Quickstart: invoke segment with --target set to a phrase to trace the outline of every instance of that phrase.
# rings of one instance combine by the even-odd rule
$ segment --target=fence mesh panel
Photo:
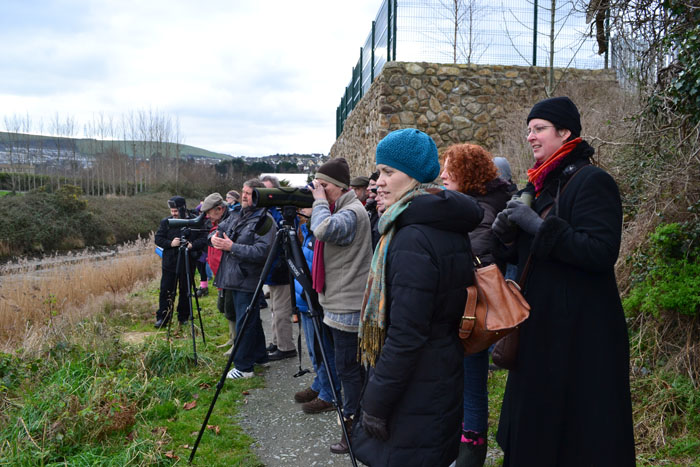
[[[553,63],[555,67],[589,69],[598,69],[606,67],[606,57],[597,53],[598,45],[586,20],[586,13],[577,8],[576,0],[556,0],[553,19],[552,0],[384,0],[371,27],[336,114],[336,136],[340,135],[345,119],[366,92],[387,61],[393,60],[444,63],[469,63],[491,65],[549,66],[551,48],[553,51]],[[555,37],[552,48],[550,37]]]

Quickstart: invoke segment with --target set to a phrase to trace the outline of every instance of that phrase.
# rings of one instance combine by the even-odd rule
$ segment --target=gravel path
[[[242,407],[240,415],[241,427],[257,441],[253,447],[262,462],[267,466],[352,466],[349,456],[332,454],[329,449],[329,445],[340,440],[341,429],[337,422],[337,415],[335,411],[312,415],[303,414],[300,404],[294,402],[293,397],[294,393],[311,385],[314,377],[313,371],[298,378],[292,377],[298,370],[298,357],[270,363],[264,374],[266,382],[265,388],[252,390],[247,398],[247,404]],[[268,309],[262,309],[261,316],[266,337],[269,344],[271,336],[271,315]],[[302,335],[302,368],[312,369]],[[294,338],[296,343],[298,328],[294,325]]]

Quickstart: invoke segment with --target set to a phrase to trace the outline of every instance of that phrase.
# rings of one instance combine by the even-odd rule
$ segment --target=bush
[[[700,245],[700,224],[696,221],[688,221],[684,223],[661,224],[649,237],[650,247],[647,252],[639,253],[638,266],[634,284],[629,295],[623,302],[626,314],[634,314],[638,312],[648,313],[658,317],[661,310],[674,311],[684,315],[695,316],[700,308]]]

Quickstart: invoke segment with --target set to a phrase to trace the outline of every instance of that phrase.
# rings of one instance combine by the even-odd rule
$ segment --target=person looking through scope
[[[319,301],[324,311],[324,322],[331,330],[334,346],[336,370],[340,378],[343,392],[343,414],[346,431],[349,433],[357,412],[364,379],[364,370],[357,358],[357,335],[361,306],[371,258],[371,235],[368,215],[353,191],[349,189],[350,178],[349,167],[344,158],[333,158],[318,168],[315,179],[309,187],[314,199],[310,227],[317,240],[314,250],[312,273],[313,286],[319,295]],[[330,446],[332,453],[343,454],[350,451],[345,437],[341,436],[340,441]]]
[[[188,291],[191,285],[187,283],[184,257],[180,257],[179,268],[178,264],[178,250],[182,244],[186,244],[187,252],[191,257],[189,276],[193,278],[196,265],[196,260],[206,245],[206,233],[181,227],[171,227],[168,221],[170,219],[194,219],[193,215],[187,210],[185,198],[179,196],[174,196],[167,201],[171,215],[161,220],[158,230],[155,235],[155,244],[163,249],[162,262],[162,270],[159,300],[159,308],[156,313],[155,327],[159,329],[168,324],[171,317],[176,295],[176,288],[179,284],[180,297],[177,305],[178,319],[180,326],[186,323],[189,318]]]

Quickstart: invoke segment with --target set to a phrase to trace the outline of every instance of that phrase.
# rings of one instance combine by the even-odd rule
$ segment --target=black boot
[[[462,434],[458,457],[456,461],[456,467],[482,467],[484,464],[487,452],[487,433],[477,433],[473,431],[464,430]]]

